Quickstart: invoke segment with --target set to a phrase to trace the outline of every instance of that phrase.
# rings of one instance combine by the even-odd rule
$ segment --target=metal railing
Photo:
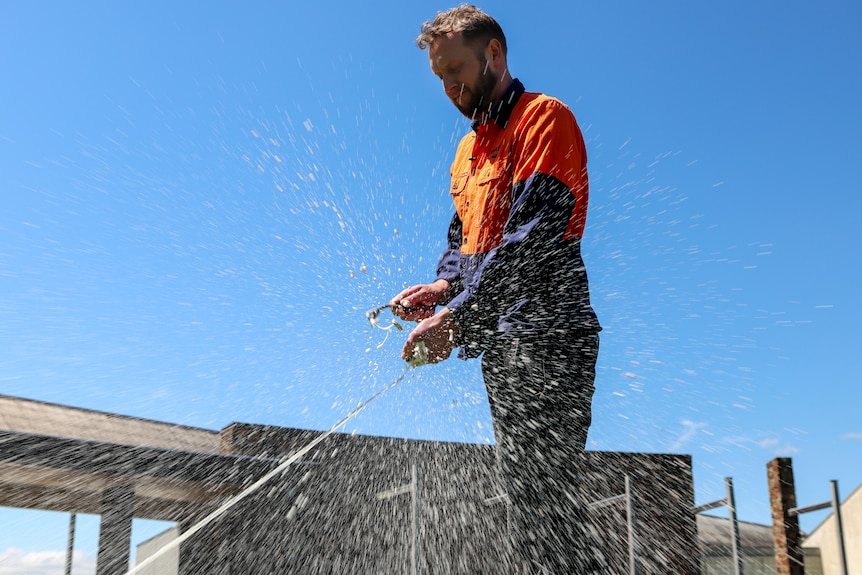
[[[411,467],[411,479],[410,483],[385,491],[376,494],[377,500],[384,500],[396,497],[403,494],[410,493],[411,497],[411,575],[418,575],[419,565],[420,542],[419,538],[421,517],[419,504],[420,498],[420,485],[418,465],[414,463]]]
[[[828,508],[832,508],[835,515],[837,536],[838,538],[839,563],[841,571],[841,575],[848,575],[847,563],[844,536],[843,523],[841,515],[840,500],[837,480],[831,480],[831,500],[826,502],[804,507],[796,507],[788,510],[788,514],[792,516],[798,516],[805,513],[816,511]]]
[[[632,493],[632,481],[630,475],[626,473],[624,493],[618,495],[595,501],[589,504],[588,507],[593,510],[621,503],[625,503],[628,541],[628,566],[630,575],[637,575],[639,571],[639,567],[637,553],[637,544],[636,523],[634,501]]]
[[[726,494],[725,498],[708,503],[692,508],[692,513],[696,515],[712,509],[724,506],[728,508],[729,517],[731,528],[731,541],[732,557],[734,568],[734,575],[743,575],[743,566],[739,531],[732,477],[725,478]]]

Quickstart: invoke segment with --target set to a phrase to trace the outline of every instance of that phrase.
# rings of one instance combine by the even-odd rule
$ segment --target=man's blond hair
[[[481,44],[481,48],[485,47],[490,40],[497,39],[500,43],[505,56],[507,49],[505,36],[501,27],[494,18],[475,6],[467,4],[462,4],[458,6],[445,11],[438,12],[432,21],[427,21],[422,25],[420,34],[416,41],[418,47],[423,50],[427,49],[434,41],[451,33],[461,33],[465,43]]]

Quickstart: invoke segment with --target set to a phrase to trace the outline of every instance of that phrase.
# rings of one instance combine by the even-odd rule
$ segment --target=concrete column
[[[103,493],[96,575],[122,575],[129,570],[131,539],[131,532],[134,502],[134,487],[125,483],[106,487]]]
[[[801,546],[801,541],[798,517],[789,515],[789,509],[797,507],[791,458],[775,458],[767,464],[768,483],[773,524],[773,537],[777,575],[804,575],[804,561]]]
[[[66,562],[65,566],[64,575],[72,575],[73,558],[75,535],[76,517],[76,513],[72,512],[70,515],[70,520],[67,544]]]

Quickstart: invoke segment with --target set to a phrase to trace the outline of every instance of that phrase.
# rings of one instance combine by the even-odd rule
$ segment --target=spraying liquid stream
[[[177,547],[224,514],[238,503],[257,491],[272,478],[282,473],[290,466],[335,432],[372,403],[403,381],[411,369],[426,364],[428,359],[427,350],[424,343],[420,342],[414,350],[413,356],[406,366],[402,374],[388,385],[367,399],[333,425],[330,429],[320,435],[292,455],[243,491],[229,499],[214,511],[176,538],[162,547],[152,555],[128,571],[124,575],[133,575],[141,572],[169,551]],[[389,306],[382,306],[368,312],[366,316],[374,327],[379,327],[387,331],[394,326],[381,327],[375,322],[380,311]]]

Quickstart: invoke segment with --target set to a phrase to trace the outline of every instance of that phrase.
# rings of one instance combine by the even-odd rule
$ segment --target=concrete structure
[[[859,485],[840,505],[842,518],[848,575],[862,575],[862,485]],[[819,552],[822,575],[841,575],[838,554],[838,542],[836,528],[835,513],[831,514],[805,538],[802,544],[806,557],[806,572],[810,569],[808,557],[811,552]],[[824,499],[828,489],[824,485]]]
[[[492,446],[335,434],[290,468],[183,544],[176,559],[179,575],[242,573],[248,575],[278,573],[498,573],[504,571],[505,502],[501,501]],[[235,423],[218,432],[0,396],[0,505],[102,515],[97,575],[121,575],[130,558],[130,526],[133,517],[175,521],[181,533],[276,466],[288,455],[309,443],[320,432]],[[641,575],[694,574],[699,572],[690,457],[677,455],[589,452],[571,460],[582,479],[582,498],[586,501],[608,500],[623,493],[626,474],[631,478],[635,516],[636,550]],[[595,530],[610,564],[609,573],[628,573],[628,536],[625,507],[612,504],[587,513],[588,527]]]

